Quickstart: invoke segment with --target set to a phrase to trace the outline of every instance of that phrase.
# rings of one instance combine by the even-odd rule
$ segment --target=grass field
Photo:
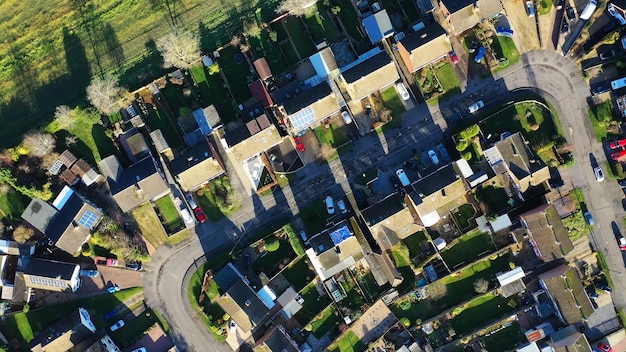
[[[315,273],[310,268],[308,264],[308,258],[302,257],[288,268],[283,271],[282,274],[289,283],[293,286],[296,291],[299,291],[303,288],[315,277]]]
[[[329,350],[333,352],[361,352],[367,349],[366,345],[362,342],[354,332],[348,331],[338,340],[334,344],[329,347]]]
[[[441,256],[451,269],[462,264],[467,264],[477,259],[478,255],[485,252],[490,252],[495,249],[489,235],[479,231],[461,237],[457,243],[441,252]]]
[[[318,140],[322,144],[326,144],[334,148],[342,145],[350,140],[336,124],[331,123],[328,129],[323,125],[319,126],[314,129],[314,132]]]
[[[305,325],[309,323],[313,319],[326,307],[331,303],[331,298],[327,295],[321,296],[317,290],[314,283],[311,283],[304,288],[300,293],[304,299],[304,303],[302,305],[302,309],[296,313],[295,318],[300,324]]]
[[[488,352],[495,352],[503,350],[514,350],[517,345],[524,342],[524,335],[520,329],[519,323],[515,321],[509,326],[493,334],[482,339],[482,340]]]
[[[167,240],[167,236],[162,227],[160,221],[151,203],[149,203],[132,210],[131,214],[138,225],[142,236],[156,248],[163,244]]]
[[[340,323],[341,319],[338,314],[335,310],[333,305],[330,305],[319,314],[322,315],[311,322],[311,331],[317,338],[321,338],[321,337]]]
[[[168,195],[157,200],[156,204],[160,211],[167,225],[170,226],[174,225],[181,220],[179,216],[178,211],[172,200]]]
[[[309,31],[314,40],[326,39],[328,42],[333,43],[339,41],[339,34],[334,25],[328,13],[329,9],[321,3],[319,3],[310,7],[309,12],[304,17],[306,23]]]

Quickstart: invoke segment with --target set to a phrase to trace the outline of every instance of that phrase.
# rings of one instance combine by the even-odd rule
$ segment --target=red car
[[[449,54],[451,60],[453,64],[455,64],[459,62],[459,58],[458,57],[454,51],[450,51]]]
[[[621,150],[623,151],[616,152],[612,154],[611,155],[611,159],[617,161],[623,157],[626,156],[626,150]]]
[[[609,145],[611,149],[615,149],[620,148],[626,146],[626,139],[618,139],[620,140],[612,141]]]
[[[197,219],[200,223],[204,223],[207,220],[205,215],[200,207],[198,207],[194,209],[194,212]]]
[[[295,136],[294,141],[296,145],[296,149],[300,152],[304,152],[305,150],[305,148],[302,142],[300,137],[296,137]]]
[[[598,348],[602,351],[607,352],[613,352],[613,350],[611,346],[603,342],[601,342],[598,344]]]

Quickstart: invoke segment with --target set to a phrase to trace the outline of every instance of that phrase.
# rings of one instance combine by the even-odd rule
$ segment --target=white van
[[[579,17],[582,20],[588,20],[592,16],[594,12],[597,7],[597,0],[590,0],[580,14]]]
[[[410,185],[410,181],[407,176],[403,169],[399,169],[396,171],[396,175],[400,181],[403,187],[406,187]]]
[[[194,221],[188,209],[186,208],[185,208],[181,210],[181,215],[185,223],[193,223]]]

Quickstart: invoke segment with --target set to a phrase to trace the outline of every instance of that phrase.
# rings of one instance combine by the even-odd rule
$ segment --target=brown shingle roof
[[[77,160],[77,159],[69,150],[65,150],[59,157],[58,160],[59,160],[68,168],[70,168]]]
[[[533,245],[541,258],[545,261],[550,261],[556,259],[561,258],[573,249],[573,245],[561,220],[553,204],[545,204],[525,213],[520,215],[520,219],[524,222],[529,231]]]
[[[551,296],[554,300],[563,318],[567,324],[572,324],[580,322],[589,317],[595,311],[576,272],[571,268],[563,264],[555,268],[539,275],[539,279],[543,281]]]

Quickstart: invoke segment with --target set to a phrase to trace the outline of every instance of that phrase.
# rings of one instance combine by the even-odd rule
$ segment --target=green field
[[[71,106],[84,105],[85,91],[92,75],[113,74],[120,77],[122,85],[133,90],[163,74],[162,61],[156,50],[155,41],[169,31],[174,24],[181,30],[199,32],[202,50],[206,52],[217,48],[228,42],[233,35],[242,32],[242,19],[255,17],[267,21],[275,16],[276,0],[262,1],[229,0],[210,2],[195,0],[100,0],[95,2],[55,0],[47,1],[27,1],[7,0],[0,3],[0,61],[0,122],[4,127],[0,132],[1,148],[16,145],[25,132],[50,120],[56,106],[66,104]]]

